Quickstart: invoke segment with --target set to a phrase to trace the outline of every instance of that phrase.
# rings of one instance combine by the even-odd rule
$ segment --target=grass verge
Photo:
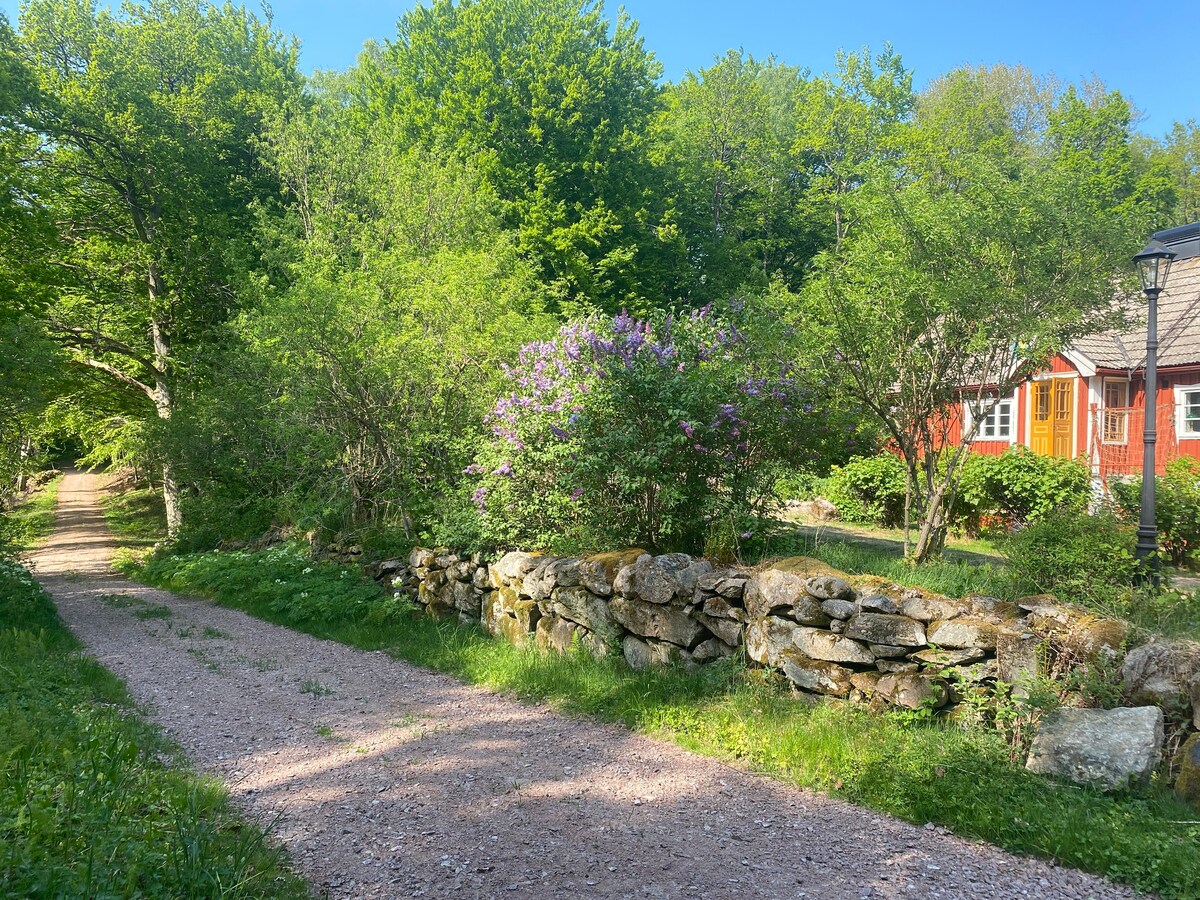
[[[19,553],[28,551],[50,535],[53,530],[58,488],[61,481],[61,475],[49,481],[18,506],[9,512],[0,513],[0,552]]]
[[[308,894],[304,883],[284,869],[280,852],[266,845],[263,831],[240,820],[230,808],[223,787],[184,768],[176,748],[138,714],[119,679],[81,652],[79,643],[61,623],[48,596],[22,567],[0,558],[0,882],[0,895],[12,897],[294,897]]]
[[[108,527],[114,536],[123,546],[134,549],[147,548],[166,537],[166,518],[161,492],[152,488],[140,487],[128,489],[111,488],[101,492],[100,501]]]
[[[1114,796],[1046,781],[1009,764],[1007,747],[992,732],[967,730],[902,714],[875,715],[847,705],[798,703],[774,677],[728,664],[693,674],[678,670],[633,672],[619,662],[594,660],[585,654],[547,655],[492,640],[476,628],[432,621],[384,594],[354,569],[309,561],[302,548],[282,546],[265,552],[212,553],[155,558],[143,566],[128,565],[129,574],[165,588],[199,593],[267,620],[369,650],[378,650],[531,701],[548,701],[565,710],[623,724],[800,786],[814,788],[918,823],[935,822],[1017,852],[1043,856],[1169,897],[1200,897],[1200,832],[1195,813],[1160,788]]]

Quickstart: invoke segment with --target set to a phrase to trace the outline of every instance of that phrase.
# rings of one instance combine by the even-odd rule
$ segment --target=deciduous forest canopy
[[[897,47],[830,52],[828,59],[783,61],[731,51],[668,83],[634,21],[591,0],[438,0],[402,15],[395,34],[367,45],[351,70],[302,76],[294,43],[274,29],[269,13],[193,0],[143,0],[112,9],[84,0],[29,0],[15,24],[0,19],[0,470],[4,490],[58,454],[135,469],[161,486],[172,535],[199,548],[281,527],[389,546],[425,540],[485,548],[520,539],[554,546],[632,543],[723,554],[750,537],[780,472],[821,468],[889,438],[910,463],[915,519],[935,553],[944,485],[919,431],[956,386],[1016,376],[1102,321],[1130,257],[1151,230],[1200,219],[1200,128],[1189,119],[1159,141],[1136,132],[1133,99],[1094,83],[1070,85],[1017,66],[955,69],[919,93]]]

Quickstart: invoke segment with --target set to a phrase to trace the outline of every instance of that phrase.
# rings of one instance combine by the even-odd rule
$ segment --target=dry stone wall
[[[1036,739],[1029,768],[1109,789],[1146,778],[1162,759],[1165,725],[1178,741],[1200,725],[1200,645],[1177,641],[1152,641],[1125,654],[1129,626],[1121,620],[1095,616],[1042,595],[1012,603],[980,595],[956,600],[875,577],[851,577],[809,557],[794,557],[752,569],[723,567],[683,554],[651,555],[638,548],[576,558],[512,551],[493,562],[447,550],[414,549],[407,558],[373,564],[372,574],[438,617],[480,623],[488,632],[509,642],[561,653],[577,646],[598,657],[620,654],[633,669],[672,664],[700,666],[744,651],[747,660],[783,674],[799,691],[880,706],[941,709],[1003,681],[1018,698],[1027,694],[1033,680],[1099,657],[1121,670],[1125,699],[1134,710],[1073,709],[1048,718]],[[1192,737],[1173,766],[1187,792],[1200,795],[1200,748]]]
[[[681,553],[652,556],[638,548],[576,558],[511,551],[490,565],[479,558],[442,550],[414,549],[406,561],[394,560],[376,565],[375,574],[437,616],[480,622],[487,631],[508,641],[560,652],[578,644],[597,656],[620,653],[633,668],[676,663],[699,665],[744,651],[750,660],[783,673],[798,689],[812,693],[886,702],[912,708],[950,704],[964,685],[999,679],[1018,685],[1036,674],[1046,640],[1067,630],[1086,652],[1116,652],[1125,638],[1123,622],[1089,618],[1041,597],[1030,598],[1020,606],[980,595],[958,601],[870,577],[852,578],[816,560],[799,556],[753,570],[717,566]]]

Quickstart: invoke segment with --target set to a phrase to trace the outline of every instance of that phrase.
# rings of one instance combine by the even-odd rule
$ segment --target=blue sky
[[[741,47],[759,57],[773,54],[781,60],[819,72],[831,69],[838,48],[880,47],[890,40],[915,74],[917,86],[959,64],[1022,63],[1039,73],[1052,72],[1068,82],[1097,75],[1111,88],[1120,90],[1145,114],[1140,129],[1159,137],[1176,121],[1200,117],[1200,77],[1197,73],[1200,19],[1189,27],[1184,12],[1195,0],[1153,5],[1078,0],[921,2],[859,0],[841,3],[773,0],[628,0],[626,10],[640,22],[646,45],[661,60],[669,80],[706,65],[729,48]],[[352,64],[364,40],[393,36],[397,18],[413,3],[370,0],[274,0],[276,26],[301,38],[303,68],[344,68]],[[0,8],[15,20],[19,0],[0,0]],[[1158,14],[1158,22],[1134,21],[1133,15]],[[615,15],[616,3],[606,6]]]

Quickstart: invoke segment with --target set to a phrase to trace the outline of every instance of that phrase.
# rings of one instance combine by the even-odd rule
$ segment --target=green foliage
[[[613,22],[605,16],[602,3],[573,0],[437,0],[429,6],[418,6],[402,15],[395,40],[364,53],[353,75],[355,97],[364,107],[360,115],[371,122],[387,122],[404,144],[476,161],[488,185],[506,205],[505,224],[515,232],[519,250],[539,262],[544,281],[566,299],[595,303],[613,312],[625,306],[641,308],[660,293],[663,249],[670,249],[657,236],[667,198],[652,189],[656,180],[645,154],[646,130],[658,102],[660,67],[637,34],[637,24],[621,12]]]
[[[1200,458],[1182,456],[1167,463],[1164,475],[1155,477],[1155,517],[1160,545],[1174,565],[1194,564],[1198,561],[1195,555],[1200,546]],[[1138,477],[1125,481],[1114,481],[1109,485],[1117,508],[1131,521],[1137,522],[1139,516],[1142,479]]]
[[[11,510],[0,509],[0,556],[27,551],[49,536],[54,527],[58,487],[62,476],[57,476],[43,484],[29,497]]]
[[[140,717],[120,681],[87,656],[56,615],[51,600],[24,569],[0,559],[0,707],[5,723],[0,732],[0,892],[7,896],[292,897],[305,893],[305,885],[282,868],[279,851],[268,847],[263,830],[237,819],[220,784],[189,772],[174,746]]]
[[[247,608],[267,610],[291,623],[301,625],[326,625],[342,622],[382,623],[396,615],[398,607],[395,601],[382,595],[376,585],[363,579],[359,570],[311,560],[306,545],[284,543],[266,551],[214,552],[179,556],[161,555],[150,560],[145,566],[144,577],[156,583],[181,591],[198,590],[218,596],[238,596]]]
[[[1025,593],[1051,593],[1068,602],[1073,602],[1109,615],[1122,615],[1129,609],[1137,566],[1134,555],[1135,537],[1132,529],[1107,512],[1092,515],[1064,510],[1051,513],[1032,524],[1011,534],[1003,544],[1018,591]]]
[[[1178,823],[1195,817],[1163,789],[1118,796],[1054,785],[1011,764],[1007,744],[992,731],[957,729],[933,719],[909,723],[846,706],[798,704],[788,689],[764,673],[745,671],[735,663],[707,666],[695,674],[679,668],[634,672],[617,659],[596,660],[581,650],[558,656],[493,640],[477,628],[433,620],[402,606],[396,616],[374,625],[350,615],[300,622],[289,617],[293,584],[277,584],[275,599],[255,579],[268,585],[291,578],[291,563],[270,561],[258,553],[258,565],[238,563],[239,577],[213,589],[188,581],[192,557],[180,559],[170,583],[179,588],[212,592],[217,602],[369,650],[384,649],[391,654],[530,701],[548,701],[569,712],[585,714],[669,739],[691,750],[727,759],[795,785],[827,791],[847,800],[919,823],[938,822],[965,836],[989,841],[1013,851],[1044,856],[1181,900],[1200,891],[1200,860],[1194,852],[1200,829]],[[342,584],[348,598],[356,590],[349,578]],[[203,571],[218,570],[220,561],[204,563]]]
[[[106,525],[119,543],[126,547],[148,546],[166,538],[166,521],[161,492],[149,487],[132,487],[110,489],[101,494],[100,503],[103,510]]]
[[[890,527],[903,523],[906,491],[906,471],[903,461],[895,454],[886,452],[874,456],[853,458],[844,465],[833,467],[825,483],[826,497],[838,508],[839,516],[846,521]]]
[[[473,495],[482,513],[484,534],[492,546],[598,549],[633,546],[700,552],[716,527],[727,534],[718,543],[723,554],[737,550],[727,533],[746,537],[769,497],[777,465],[822,455],[822,433],[837,441],[838,412],[827,405],[825,395],[785,358],[773,357],[769,326],[748,306],[721,315],[704,308],[685,316],[666,315],[639,321],[624,313],[609,322],[596,319],[570,323],[554,340],[525,346],[518,366],[508,370],[509,386],[489,416],[493,436],[469,471],[481,477]]]

